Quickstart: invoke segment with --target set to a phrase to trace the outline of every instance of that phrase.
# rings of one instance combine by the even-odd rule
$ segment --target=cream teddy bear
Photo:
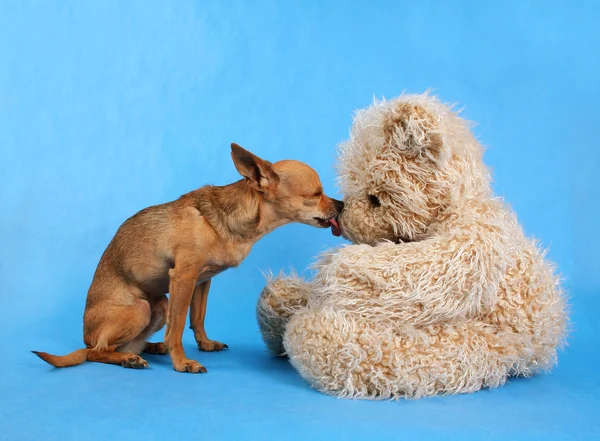
[[[338,221],[342,234],[354,244],[325,252],[316,265],[316,274],[311,282],[293,276],[271,279],[258,300],[257,315],[263,338],[271,352],[288,356],[292,364],[309,383],[320,391],[342,397],[381,399],[463,393],[502,385],[509,376],[529,376],[552,366],[566,331],[565,303],[558,279],[534,241],[526,237],[511,210],[492,194],[488,171],[482,161],[482,148],[471,133],[469,125],[448,107],[429,95],[405,95],[390,101],[378,102],[356,114],[349,140],[340,146],[339,183],[345,195],[345,208]]]

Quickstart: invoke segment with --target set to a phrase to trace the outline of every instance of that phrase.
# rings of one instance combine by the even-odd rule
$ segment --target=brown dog
[[[144,209],[123,223],[101,258],[89,290],[84,315],[84,342],[86,347],[65,356],[57,356],[41,352],[33,352],[55,367],[73,366],[88,361],[116,364],[132,368],[146,368],[147,362],[138,355],[142,352],[171,355],[174,370],[181,372],[207,372],[201,364],[187,358],[182,345],[182,339],[188,307],[190,311],[190,323],[201,351],[219,351],[228,346],[208,338],[203,327],[211,278],[222,271],[240,264],[256,241],[277,227],[292,222],[299,222],[323,228],[331,226],[335,234],[340,232],[335,219],[342,209],[343,203],[324,195],[318,175],[312,168],[298,161],[286,160],[272,164],[259,158],[236,144],[231,144],[234,165],[244,179],[223,187],[207,186],[186,194],[174,201]],[[147,338],[164,326],[166,320],[165,343],[146,343]]]

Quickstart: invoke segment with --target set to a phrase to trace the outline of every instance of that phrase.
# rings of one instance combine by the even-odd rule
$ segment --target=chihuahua
[[[192,329],[199,349],[203,351],[220,351],[228,346],[208,338],[204,326],[208,293],[212,277],[229,268],[238,266],[262,236],[285,224],[297,222],[323,228],[331,227],[334,234],[340,233],[336,219],[343,208],[343,202],[325,196],[317,173],[306,164],[292,160],[283,160],[273,164],[258,157],[236,144],[230,144],[233,163],[243,179],[227,186],[206,186],[186,194],[171,202],[143,209],[123,223],[101,257],[88,293],[84,315],[84,347],[62,357],[34,351],[43,360],[56,367],[73,366],[88,361],[115,364],[130,368],[143,368],[149,366],[140,353],[170,354],[174,369],[179,372],[206,373],[206,368],[197,361],[188,359],[182,345],[182,338],[188,310]],[[148,338],[166,324],[164,343],[148,343]]]

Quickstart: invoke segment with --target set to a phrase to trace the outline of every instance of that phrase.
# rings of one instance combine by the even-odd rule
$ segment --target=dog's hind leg
[[[122,352],[130,352],[136,354],[143,352],[151,354],[156,354],[163,355],[168,353],[166,346],[163,342],[153,343],[147,342],[147,339],[160,330],[165,326],[168,306],[168,298],[164,295],[150,302],[151,315],[150,322],[146,328],[140,334],[140,335],[130,342],[118,348],[117,351]]]
[[[87,356],[88,361],[112,364],[119,364],[124,367],[131,368],[143,368],[148,366],[147,362],[137,354],[132,351],[131,343],[137,340],[140,336],[149,326],[151,319],[151,309],[147,300],[137,299],[130,305],[117,305],[113,304],[103,307],[98,306],[88,313],[85,319],[86,323],[84,340],[90,351]],[[130,350],[123,351],[129,346]],[[102,313],[96,313],[98,309]]]
[[[88,361],[112,364],[119,364],[124,367],[129,368],[134,368],[138,369],[147,367],[148,363],[140,356],[129,352],[115,352],[113,348],[110,347],[102,351],[90,351],[87,358]]]

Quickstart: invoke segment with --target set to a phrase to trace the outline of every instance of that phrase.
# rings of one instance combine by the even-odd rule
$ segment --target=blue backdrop
[[[600,195],[598,134],[600,7],[594,1],[438,1],[286,1],[274,2],[2,0],[0,4],[0,327],[0,439],[244,439],[418,439],[483,438],[489,439],[588,438],[600,435],[598,419],[600,384],[598,372],[600,263],[598,229]],[[285,226],[259,242],[241,266],[215,278],[208,303],[208,335],[229,344],[231,349],[221,354],[198,353],[189,331],[184,338],[188,354],[204,363],[210,373],[198,376],[174,373],[167,358],[148,356],[151,368],[142,372],[92,363],[56,371],[29,353],[32,349],[62,354],[81,347],[81,320],[86,292],[101,253],[123,220],[145,206],[168,201],[205,184],[226,184],[238,178],[228,152],[232,140],[272,161],[290,157],[310,163],[321,175],[326,191],[335,196],[335,146],[347,136],[353,111],[379,98],[428,89],[465,106],[464,116],[479,123],[474,131],[488,148],[485,158],[493,170],[496,188],[516,210],[527,232],[538,237],[562,272],[571,297],[573,328],[571,341],[553,375],[510,381],[505,388],[470,395],[393,403],[340,401],[312,391],[285,361],[273,359],[263,350],[254,317],[255,302],[264,283],[261,271],[304,270],[318,252],[342,242],[324,231],[304,226]]]

